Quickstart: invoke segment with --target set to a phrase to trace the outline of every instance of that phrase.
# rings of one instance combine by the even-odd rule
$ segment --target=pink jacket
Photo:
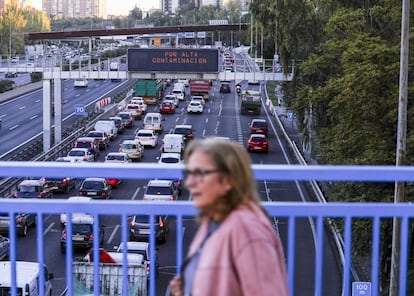
[[[232,212],[221,224],[205,243],[194,279],[192,296],[206,295],[205,296],[247,295],[251,296],[255,295],[289,296],[284,257],[281,243],[268,218],[254,203],[252,211],[245,206],[241,206]],[[190,247],[189,256],[195,252],[206,234],[208,223],[207,218],[201,225]]]

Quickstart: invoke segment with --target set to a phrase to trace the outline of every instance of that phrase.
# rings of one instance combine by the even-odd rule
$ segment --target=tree
[[[3,41],[1,44],[1,50],[3,54],[11,55],[24,52],[23,48],[25,43],[23,34],[27,22],[24,17],[23,11],[20,9],[19,4],[17,0],[12,0],[7,4],[5,4],[4,13],[0,19],[1,27],[1,32],[3,37]]]

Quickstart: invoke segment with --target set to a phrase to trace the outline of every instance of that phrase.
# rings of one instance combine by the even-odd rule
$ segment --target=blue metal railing
[[[300,280],[295,278],[295,255],[296,243],[295,239],[297,219],[312,217],[316,223],[316,235],[314,295],[323,295],[323,259],[324,221],[328,218],[343,218],[344,232],[344,262],[342,268],[342,295],[351,295],[352,235],[352,220],[362,218],[372,220],[372,246],[370,279],[372,283],[372,295],[378,295],[380,290],[379,273],[380,252],[379,251],[381,218],[400,218],[401,223],[399,295],[407,295],[407,287],[409,220],[414,217],[414,204],[366,203],[318,203],[262,202],[270,216],[287,219],[287,265],[290,294],[295,294],[295,283]],[[177,217],[177,238],[181,238],[183,217],[196,215],[197,213],[191,202],[155,203],[140,201],[111,200],[105,201],[94,201],[86,203],[74,202],[69,203],[64,200],[39,200],[1,199],[1,212],[7,212],[12,218],[17,211],[37,214],[37,238],[43,238],[43,215],[48,214],[59,214],[63,212],[68,214],[67,221],[71,221],[71,215],[84,209],[98,219],[100,215],[121,215],[122,232],[121,237],[124,245],[128,239],[127,228],[127,215],[132,214],[148,214],[152,220],[156,214],[164,214]],[[10,176],[19,177],[29,176],[38,177],[62,176],[79,178],[97,176],[128,179],[175,178],[181,175],[181,167],[163,168],[155,164],[133,164],[126,166],[99,163],[70,165],[59,163],[15,162],[0,162],[0,177]],[[291,181],[309,181],[313,180],[330,181],[383,182],[414,181],[414,167],[364,166],[312,166],[254,165],[256,180]],[[72,289],[72,245],[67,243],[66,262],[66,282],[68,286],[68,295],[74,295]],[[17,257],[16,251],[17,239],[16,234],[13,230],[10,234],[10,261],[16,261]],[[40,267],[45,263],[43,239],[37,239],[37,256]],[[176,254],[177,272],[183,258],[183,244],[181,239],[177,239]],[[155,268],[150,268],[149,295],[155,295]],[[151,235],[150,240],[151,249],[150,254],[150,263],[155,265],[154,254],[155,238]],[[12,264],[12,285],[16,287],[16,267]],[[123,273],[127,274],[127,261],[124,255]],[[99,245],[99,236],[94,235],[94,246]],[[99,258],[98,248],[94,248],[93,258]],[[15,220],[10,219],[10,230],[15,228]],[[123,285],[125,294],[128,284],[124,277]],[[40,272],[40,282],[45,282],[45,275]],[[98,285],[94,285],[94,294],[99,295]],[[94,260],[95,271],[98,269],[99,260]],[[94,232],[98,233],[98,223],[94,223]],[[40,285],[40,294],[44,295],[44,285]],[[99,282],[99,274],[95,273],[95,282]],[[68,227],[68,237],[71,237],[71,227]],[[155,233],[153,227],[149,233]],[[16,296],[16,290],[11,294]]]

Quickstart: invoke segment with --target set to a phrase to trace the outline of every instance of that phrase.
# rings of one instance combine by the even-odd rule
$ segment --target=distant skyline
[[[148,10],[152,8],[159,8],[159,0],[107,0],[107,15],[128,15],[129,11],[133,9],[136,5],[142,10]],[[42,0],[32,0],[33,5],[37,10],[42,10]]]

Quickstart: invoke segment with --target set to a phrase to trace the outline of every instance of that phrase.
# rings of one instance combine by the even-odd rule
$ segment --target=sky
[[[133,9],[136,5],[143,10],[147,10],[153,8],[159,8],[159,0],[107,0],[107,13],[113,15],[128,15],[129,11]],[[42,8],[42,0],[32,0],[33,6],[41,11]]]

